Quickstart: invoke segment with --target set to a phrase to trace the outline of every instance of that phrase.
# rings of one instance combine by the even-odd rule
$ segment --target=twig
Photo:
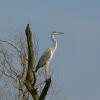
[[[2,42],[4,42],[8,44],[17,50],[18,53],[19,51],[19,50],[16,46],[9,42],[5,40],[0,40]]]

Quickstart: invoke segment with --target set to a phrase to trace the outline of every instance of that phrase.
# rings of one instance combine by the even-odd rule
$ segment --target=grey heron
[[[52,59],[55,52],[57,48],[57,41],[55,37],[55,35],[65,34],[62,32],[58,32],[54,31],[53,33],[52,31],[51,38],[53,44],[52,47],[46,50],[40,58],[36,67],[35,73],[36,72],[37,72],[39,68],[44,68],[45,74],[47,79],[48,71],[48,67],[51,61],[51,59]]]

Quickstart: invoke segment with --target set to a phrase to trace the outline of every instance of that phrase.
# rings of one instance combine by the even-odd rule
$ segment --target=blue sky
[[[56,97],[52,99],[55,100],[61,100],[61,97],[66,97],[70,100],[100,100],[100,60],[99,62],[100,56],[100,45],[99,47],[100,39],[100,1],[98,0],[8,0],[0,0],[0,39],[7,39],[13,41],[14,41],[14,37],[19,34],[17,33],[23,32],[28,22],[31,26],[33,33],[38,37],[39,41],[39,54],[43,54],[41,53],[47,48],[51,46],[51,42],[50,37],[51,32],[55,30],[58,31],[63,31],[66,35],[57,37],[58,43],[58,48],[51,65],[50,66],[51,70],[52,68],[54,73],[53,76],[54,83],[53,81]],[[51,100],[49,96],[48,95],[48,100]],[[61,91],[58,94],[57,91]]]

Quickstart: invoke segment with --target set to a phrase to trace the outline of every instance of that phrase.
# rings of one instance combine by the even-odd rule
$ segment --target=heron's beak
[[[52,34],[57,35],[64,34],[64,32],[55,32]]]
[[[63,32],[57,32],[58,35],[63,34],[65,33]]]

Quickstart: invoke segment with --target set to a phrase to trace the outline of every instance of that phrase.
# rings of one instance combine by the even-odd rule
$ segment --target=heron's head
[[[60,35],[65,33],[63,32],[58,32],[54,31],[53,33],[52,31],[52,35]]]

